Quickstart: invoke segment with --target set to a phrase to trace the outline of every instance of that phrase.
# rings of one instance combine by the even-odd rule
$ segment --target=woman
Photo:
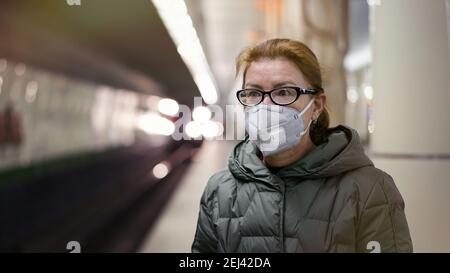
[[[245,140],[237,144],[229,161],[228,169],[221,171],[210,178],[201,200],[197,229],[192,247],[192,252],[412,252],[412,244],[404,211],[404,202],[391,177],[375,167],[365,154],[356,131],[346,126],[329,127],[329,116],[325,106],[326,96],[323,90],[319,64],[313,52],[303,43],[287,39],[273,39],[242,51],[237,60],[237,72],[243,71],[243,89],[237,92],[238,99],[245,106],[247,135]]]

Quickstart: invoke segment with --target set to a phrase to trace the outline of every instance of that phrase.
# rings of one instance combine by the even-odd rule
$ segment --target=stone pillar
[[[376,166],[392,175],[405,200],[407,215],[414,245],[416,251],[450,251],[450,200],[450,87],[449,82],[450,74],[449,34],[447,17],[446,0],[425,1],[421,0],[378,0],[373,2],[370,13],[371,17],[371,41],[373,56],[373,70],[372,80],[374,99],[374,130],[371,136],[370,147]]]

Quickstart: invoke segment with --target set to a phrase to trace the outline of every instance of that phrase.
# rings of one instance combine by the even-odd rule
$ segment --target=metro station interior
[[[72,241],[84,252],[171,253],[190,252],[195,233],[201,195],[211,175],[227,167],[228,159],[239,139],[228,136],[236,122],[226,108],[240,107],[235,95],[243,81],[235,72],[236,57],[242,49],[268,39],[279,37],[302,41],[316,53],[322,69],[332,127],[343,123],[357,130],[367,153],[376,166],[391,175],[405,202],[405,211],[415,252],[450,252],[450,4],[448,0],[131,0],[3,0],[0,4],[0,252],[70,252]],[[187,126],[180,130],[181,121],[186,121]]]

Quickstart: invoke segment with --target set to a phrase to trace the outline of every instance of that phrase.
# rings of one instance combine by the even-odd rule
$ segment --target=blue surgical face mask
[[[245,111],[245,122],[246,130],[249,135],[250,140],[257,146],[264,156],[276,154],[290,149],[299,143],[303,135],[307,132],[312,120],[310,120],[306,128],[302,117],[305,112],[310,108],[314,101],[313,98],[301,112],[293,108],[285,106],[260,104],[252,107],[248,107]]]

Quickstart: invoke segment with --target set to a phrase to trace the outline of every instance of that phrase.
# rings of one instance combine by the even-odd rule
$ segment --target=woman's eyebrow
[[[250,87],[259,89],[263,90],[263,88],[259,85],[257,84],[247,83],[246,82],[245,87]]]
[[[283,81],[278,83],[273,86],[275,88],[287,85],[292,85],[297,86],[297,84],[292,81]],[[263,90],[263,89],[260,85],[251,83],[246,83],[245,85],[246,87],[250,87],[259,89]]]
[[[291,81],[284,81],[279,83],[278,83],[273,86],[276,87],[274,88],[283,86],[288,85],[292,85],[297,86],[297,84]]]

